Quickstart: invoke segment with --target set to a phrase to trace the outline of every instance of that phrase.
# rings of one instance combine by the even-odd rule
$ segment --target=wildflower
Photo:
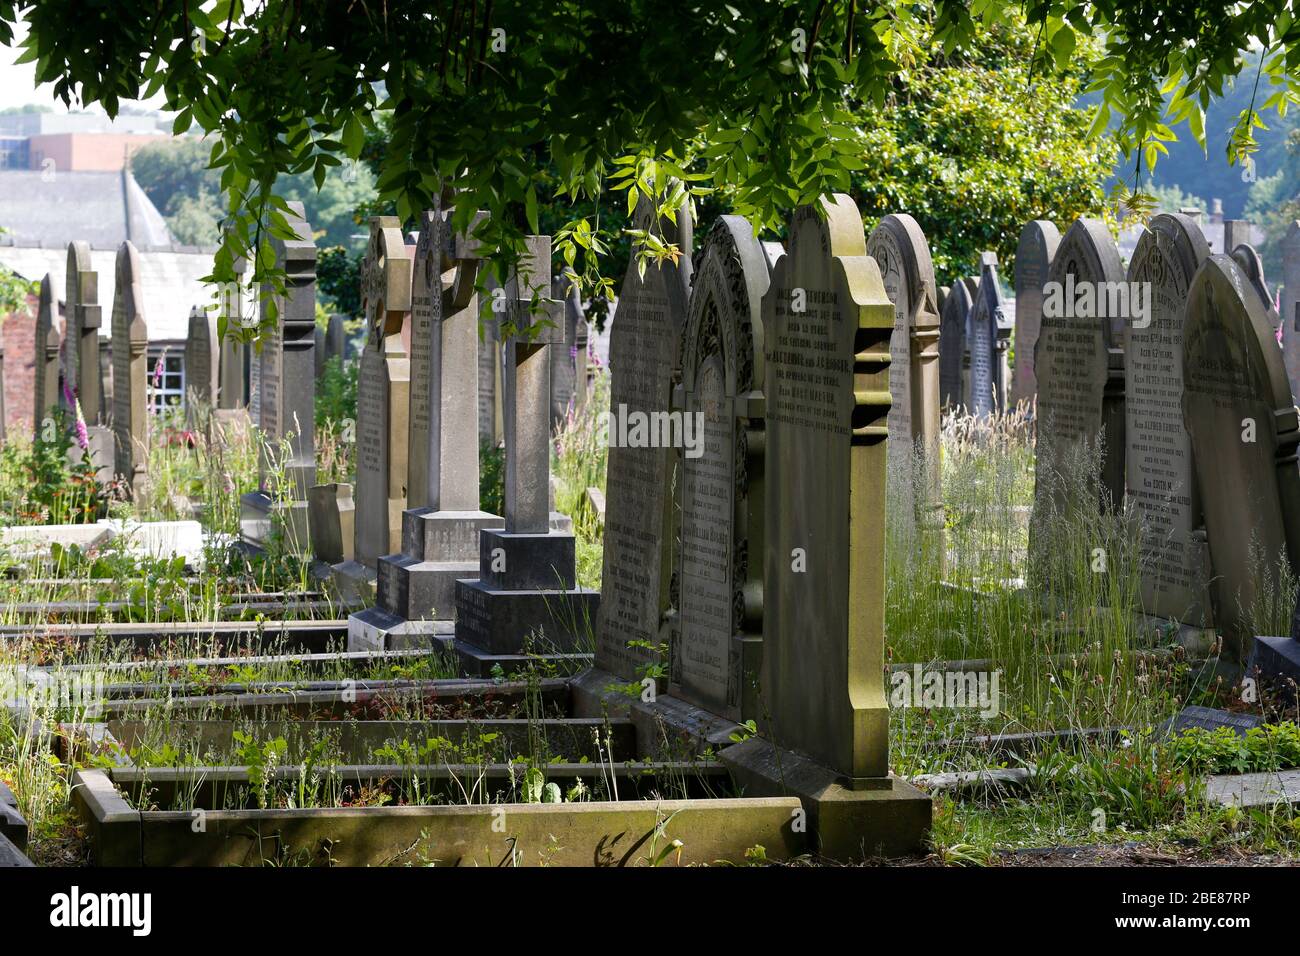
[[[81,405],[80,407],[79,399],[74,399],[73,404],[75,411],[75,416],[76,420],[75,427],[76,438],[79,448],[83,451],[87,450],[89,445],[88,432]]]
[[[165,354],[160,354],[155,366],[153,377],[153,388],[161,388],[164,367],[164,362]]]

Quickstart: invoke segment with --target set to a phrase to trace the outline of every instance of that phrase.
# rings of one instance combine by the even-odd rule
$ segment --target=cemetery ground
[[[763,842],[762,806],[723,837],[668,801],[742,796],[717,757],[756,730],[746,721],[702,745],[663,727],[654,753],[640,752],[631,720],[610,716],[573,720],[566,706],[566,684],[589,660],[536,647],[516,666],[467,679],[455,654],[404,650],[346,653],[346,613],[305,560],[274,538],[262,556],[236,550],[240,494],[257,487],[257,433],[226,429],[201,412],[192,423],[155,421],[149,443],[151,489],[139,505],[79,497],[85,484],[41,447],[11,440],[0,454],[0,488],[12,526],[70,523],[90,509],[121,518],[200,521],[203,547],[187,561],[143,555],[125,533],[106,542],[30,547],[8,541],[1,587],[0,665],[22,676],[27,706],[0,711],[0,803],[13,800],[0,830],[40,866],[139,862],[139,835],[114,836],[112,814],[150,816],[175,830],[159,863],[431,865],[440,861],[430,808],[577,807],[643,797],[649,810],[651,839],[624,863],[830,863]],[[1137,533],[1130,514],[1076,516],[1051,531],[1049,571],[1026,571],[1034,477],[1032,428],[1023,413],[943,420],[944,555],[891,534],[886,574],[890,768],[935,798],[929,852],[896,861],[910,865],[1142,865],[1294,862],[1300,853],[1300,814],[1285,803],[1235,807],[1215,798],[1209,776],[1300,768],[1295,693],[1263,685],[1250,701],[1223,674],[1212,647],[1148,625],[1137,615]],[[603,489],[606,451],[598,416],[609,403],[604,373],[583,413],[569,416],[554,441],[555,508],[574,518],[579,585],[600,587],[602,526],[589,489]],[[1190,705],[1227,709],[1260,726],[1246,732],[1169,729],[1167,722]],[[348,814],[389,807],[405,814],[397,849],[369,847]],[[1257,608],[1256,634],[1288,634],[1295,587],[1285,576],[1283,589]],[[324,422],[315,437],[323,482],[349,471],[339,424]],[[189,839],[209,813],[216,831],[223,811],[253,833],[213,842]],[[500,506],[500,451],[483,450],[483,509]],[[298,836],[248,823],[261,811],[297,812]],[[567,863],[565,841],[553,835],[529,862]],[[907,476],[891,475],[891,493]]]

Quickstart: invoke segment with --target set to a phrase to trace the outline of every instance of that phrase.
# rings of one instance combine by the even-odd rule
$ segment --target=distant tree
[[[1080,40],[1063,70],[1049,77],[1033,71],[1033,57],[1039,29],[1016,16],[978,28],[969,39],[949,49],[935,38],[926,38],[915,51],[913,67],[898,74],[882,105],[866,105],[855,111],[864,131],[866,147],[853,158],[852,190],[870,230],[886,214],[907,212],[916,218],[927,236],[939,284],[946,285],[976,271],[980,251],[994,250],[1009,277],[1020,232],[1027,222],[1046,217],[1064,228],[1080,215],[1101,216],[1106,200],[1102,185],[1116,155],[1114,140],[1100,133],[1090,135],[1091,115],[1073,106],[1100,48],[1095,42]],[[919,9],[933,11],[932,3],[921,3]]]
[[[1204,212],[1209,209],[1209,205],[1205,199],[1185,192],[1175,184],[1166,186],[1155,186],[1149,187],[1148,191],[1156,201],[1156,208],[1159,212],[1168,213],[1178,213],[1184,209],[1195,208]]]
[[[185,136],[143,146],[131,156],[131,170],[141,187],[163,214],[178,243],[214,246],[222,240],[220,224],[227,208],[221,190],[221,171],[208,168],[213,143],[197,137]],[[358,210],[374,196],[374,175],[363,163],[336,169],[319,190],[308,175],[284,176],[278,189],[285,199],[303,201],[310,222],[324,244],[357,246],[356,234],[360,231]]]

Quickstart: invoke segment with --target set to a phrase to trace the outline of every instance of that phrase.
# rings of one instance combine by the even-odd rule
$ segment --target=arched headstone
[[[1184,331],[1189,288],[1197,271],[1210,253],[1208,244],[1196,222],[1180,214],[1155,215],[1135,248],[1127,275],[1130,288],[1146,298],[1147,313],[1130,327],[1126,363],[1126,495],[1133,507],[1140,535],[1140,597],[1145,613],[1200,628],[1209,624],[1205,587],[1210,573],[1203,539],[1196,533],[1201,524],[1201,499],[1192,448],[1182,415]]]
[[[1014,353],[1015,357],[1010,399],[1013,406],[1023,402],[1031,402],[1037,397],[1037,380],[1034,369],[1034,353],[1042,322],[1043,288],[1060,241],[1060,234],[1055,225],[1047,220],[1035,220],[1026,225],[1021,234],[1016,254],[1014,271],[1016,300]]]
[[[890,345],[892,364],[890,373],[891,405],[889,425],[889,479],[894,499],[901,507],[891,513],[892,529],[901,531],[903,543],[910,543],[914,537],[912,525],[919,526],[938,540],[944,524],[940,477],[940,369],[940,320],[931,255],[924,233],[914,218],[906,214],[886,215],[868,239],[867,252],[877,263],[887,294],[895,307],[895,323]]]
[[[738,216],[722,216],[710,231],[694,274],[682,349],[683,416],[677,420],[688,443],[682,462],[678,612],[671,651],[670,691],[713,712],[734,718],[756,716],[753,691],[759,661],[762,626],[763,485],[763,363],[762,298],[769,285],[768,263],[748,221]]]
[[[1216,627],[1224,642],[1224,656],[1244,665],[1261,599],[1277,592],[1283,569],[1300,570],[1300,479],[1296,456],[1300,430],[1283,363],[1264,308],[1237,264],[1229,256],[1211,255],[1201,266],[1190,285],[1184,328],[1183,369],[1184,383],[1183,412],[1193,449],[1214,576],[1210,588]]]
[[[1265,280],[1263,260],[1256,249],[1248,243],[1240,243],[1231,249],[1230,255],[1237,264],[1260,299],[1268,315],[1270,325],[1276,332],[1280,324],[1280,316],[1275,307],[1273,298]]]
[[[1122,507],[1125,451],[1124,432],[1123,327],[1127,316],[1112,316],[1112,292],[1127,284],[1116,246],[1106,226],[1098,220],[1078,219],[1063,238],[1052,263],[1044,293],[1043,320],[1035,351],[1038,398],[1034,522],[1069,513],[1072,507],[1115,509]],[[1077,490],[1078,469],[1096,469],[1084,484],[1096,487],[1100,499],[1092,503],[1069,500]]]
[[[1283,284],[1280,300],[1281,309],[1282,343],[1285,365],[1293,396],[1300,396],[1300,221],[1293,220],[1282,243],[1283,271]]]

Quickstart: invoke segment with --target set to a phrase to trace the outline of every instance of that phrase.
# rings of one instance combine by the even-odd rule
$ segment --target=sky
[[[53,95],[51,83],[37,89],[35,82],[35,63],[15,64],[22,51],[19,45],[25,40],[27,33],[26,23],[20,21],[15,26],[14,44],[8,47],[0,46],[0,109],[35,104],[48,106],[57,112],[67,112],[68,108]],[[147,103],[136,103],[136,105],[161,108],[163,98],[159,96]],[[96,112],[103,112],[97,105],[89,108]],[[78,110],[80,105],[74,102],[72,109]]]

